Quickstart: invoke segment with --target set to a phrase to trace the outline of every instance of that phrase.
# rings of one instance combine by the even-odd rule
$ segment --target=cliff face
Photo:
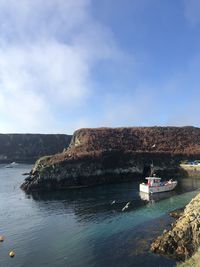
[[[183,213],[177,221],[172,225],[172,229],[168,231],[164,231],[162,236],[159,237],[152,243],[151,248],[152,251],[157,253],[164,254],[169,256],[180,260],[184,260],[192,255],[199,248],[200,244],[200,204],[199,206],[200,200],[200,193],[186,206]]]
[[[15,161],[16,162],[33,163],[42,156],[47,155],[51,155],[60,152],[62,152],[64,148],[67,148],[71,140],[71,135],[49,134],[0,134],[0,163],[7,163]]]
[[[36,164],[31,173],[22,186],[25,191],[55,189],[77,186],[84,186],[124,181],[142,177],[149,174],[150,165],[153,160],[157,174],[162,176],[171,175],[175,176],[181,173],[181,169],[177,166],[180,160],[191,158],[200,158],[200,129],[192,127],[135,127],[131,128],[116,128],[82,129],[75,132],[69,147],[65,152],[46,158],[40,159]]]

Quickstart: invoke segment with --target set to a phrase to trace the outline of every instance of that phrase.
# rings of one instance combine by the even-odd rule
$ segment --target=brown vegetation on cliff
[[[128,127],[126,128],[86,128],[78,130],[73,135],[69,148],[63,153],[55,155],[50,162],[55,163],[64,160],[76,159],[90,156],[97,158],[102,155],[103,152],[108,151],[117,151],[143,153],[169,153],[172,155],[184,155],[189,156],[200,155],[200,129],[195,127]]]
[[[113,128],[81,129],[75,132],[72,138],[71,146],[70,147],[70,151],[81,152],[85,152],[107,150],[111,149],[114,150],[120,150],[142,152],[149,152],[153,151],[160,152],[181,153],[192,154],[200,154],[200,129],[193,127],[131,127],[129,128]]]

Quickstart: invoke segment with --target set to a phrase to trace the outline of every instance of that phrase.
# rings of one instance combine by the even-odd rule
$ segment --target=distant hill
[[[0,163],[7,163],[15,161],[15,162],[28,163],[33,163],[42,156],[46,155],[50,155],[61,152],[68,147],[71,140],[72,135],[56,134],[0,134]]]

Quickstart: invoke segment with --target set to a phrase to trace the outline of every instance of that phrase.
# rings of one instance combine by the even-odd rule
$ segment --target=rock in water
[[[169,213],[170,216],[177,219],[181,217],[183,214],[184,208],[179,208],[181,209],[177,209],[170,212]]]

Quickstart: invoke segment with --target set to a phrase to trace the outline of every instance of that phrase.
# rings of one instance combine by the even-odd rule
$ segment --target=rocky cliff
[[[164,230],[163,235],[158,237],[151,245],[151,250],[156,253],[168,255],[169,256],[180,260],[184,260],[191,256],[199,248],[200,244],[200,204],[199,206],[200,200],[200,194],[198,194],[186,207],[180,217],[176,222],[172,224],[172,228],[168,231]]]
[[[7,163],[15,161],[16,162],[30,163],[34,163],[39,157],[46,155],[52,155],[59,152],[62,152],[64,148],[67,148],[71,140],[71,135],[51,134],[0,134],[0,163]]]
[[[143,177],[149,174],[150,166],[153,160],[157,175],[167,176],[174,175],[180,175],[182,170],[178,167],[178,163],[182,160],[187,158],[194,159],[200,158],[200,129],[193,127],[131,127],[129,128],[109,128],[87,129],[81,129],[75,132],[72,138],[69,148],[62,153],[49,157],[41,158],[35,165],[30,175],[23,184],[22,188],[26,191],[67,188],[76,186],[86,186],[99,184],[125,181]]]

